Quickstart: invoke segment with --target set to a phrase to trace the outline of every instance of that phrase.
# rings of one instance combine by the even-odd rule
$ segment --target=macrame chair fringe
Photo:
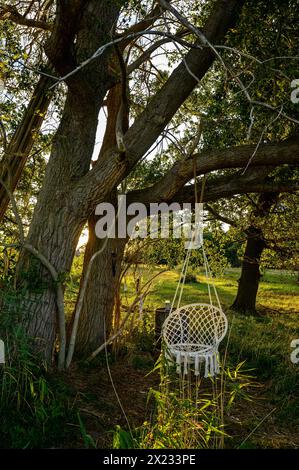
[[[202,355],[196,354],[194,357],[194,375],[199,377],[200,373],[200,364],[203,360],[205,364],[205,371],[204,376],[205,378],[209,377],[213,377],[220,372],[217,352],[210,355]],[[182,355],[179,351],[176,355],[176,370],[178,374],[182,374],[182,364],[183,366],[183,371],[184,375],[187,375],[189,371],[189,364],[190,364],[187,353]],[[172,361],[171,355],[167,360]]]

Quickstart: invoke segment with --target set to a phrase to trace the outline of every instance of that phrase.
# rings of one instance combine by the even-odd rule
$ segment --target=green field
[[[289,271],[267,270],[263,275],[260,284],[258,293],[257,306],[258,310],[267,308],[273,312],[282,313],[299,313],[299,289],[298,274]],[[143,278],[145,282],[160,271],[161,273],[153,283],[152,293],[147,297],[147,306],[150,308],[155,308],[159,306],[163,306],[166,300],[171,301],[173,297],[179,277],[179,270],[166,271],[162,268],[155,268],[149,269],[147,266],[139,267],[139,275]],[[221,277],[210,279],[209,282],[213,282],[217,289],[223,308],[227,310],[232,303],[236,295],[240,270],[236,268],[230,268],[225,270]],[[208,301],[207,279],[201,270],[192,270],[196,277],[197,282],[187,282],[184,289],[184,303],[200,302],[204,302]],[[128,289],[128,298],[131,299],[134,289],[134,281],[131,274],[125,280]]]
[[[296,273],[274,270],[269,270],[264,273],[259,288],[257,303],[257,316],[242,316],[231,312],[229,308],[236,294],[240,269],[227,269],[222,276],[213,279],[223,307],[229,319],[229,332],[221,347],[222,355],[227,347],[226,366],[233,367],[244,361],[243,370],[249,370],[255,384],[252,391],[252,402],[242,401],[237,405],[237,413],[229,424],[231,438],[227,446],[239,445],[241,440],[246,439],[245,447],[299,447],[298,431],[299,427],[299,365],[291,364],[290,355],[292,350],[290,344],[292,340],[299,337],[299,286]],[[150,333],[154,325],[153,314],[155,308],[163,306],[166,300],[172,300],[179,277],[179,270],[163,272],[163,268],[154,268],[150,273],[147,267],[139,267],[139,274],[144,282],[160,270],[161,274],[153,281],[151,292],[147,298],[144,307],[144,315],[148,321]],[[188,282],[185,286],[182,303],[208,302],[207,280],[202,271],[196,273],[196,282]],[[134,296],[134,279],[130,273],[125,281],[127,286],[126,299],[129,304]],[[146,349],[141,341],[134,349],[135,353],[133,363],[138,367],[142,367],[142,358],[144,354],[137,348]],[[144,368],[148,367],[145,361]],[[144,343],[148,342],[143,338]]]

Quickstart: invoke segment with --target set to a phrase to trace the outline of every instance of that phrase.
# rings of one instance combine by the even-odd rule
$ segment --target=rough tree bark
[[[31,99],[22,120],[10,141],[3,159],[0,163],[0,172],[2,179],[8,183],[12,191],[14,191],[19,181],[26,163],[35,141],[34,136],[39,132],[52,97],[53,92],[48,89],[53,84],[53,80],[45,76],[41,76],[35,88]],[[9,197],[4,187],[0,184],[0,222],[4,216],[9,203]]]
[[[99,110],[95,104],[88,103],[87,107],[78,109],[75,97],[68,96],[61,124],[57,132],[53,145],[51,159],[48,164],[46,172],[45,182],[35,210],[28,237],[28,243],[37,248],[55,267],[60,274],[69,272],[78,240],[84,221],[71,203],[70,198],[70,190],[71,182],[69,175],[74,178],[83,171],[87,171],[90,162],[80,162],[80,155],[92,155],[96,130],[97,115]],[[40,302],[36,304],[36,308],[31,307],[31,314],[28,331],[31,336],[39,338],[42,344],[47,360],[51,359],[53,345],[55,341],[56,329],[56,315],[52,315],[56,310],[56,299],[54,290],[48,273],[41,266],[36,275],[41,277],[41,282],[48,284],[44,291]],[[30,259],[25,253],[20,263],[20,272],[29,269]],[[74,165],[68,168],[69,158],[73,158]]]
[[[246,231],[247,238],[244,256],[242,261],[241,274],[238,285],[238,290],[236,298],[231,308],[243,314],[256,314],[256,299],[261,275],[260,272],[260,264],[261,256],[266,244],[263,238],[262,230],[258,228],[251,226]]]
[[[100,250],[104,249],[93,264],[85,292],[78,328],[75,351],[77,355],[88,355],[105,341],[105,337],[108,338],[112,328],[112,323],[116,292],[119,282],[121,271],[121,266],[126,243],[126,239],[111,238],[106,241],[97,238],[95,234],[95,228],[97,217],[93,214],[88,221],[89,236],[84,255],[84,260],[79,293],[79,297],[82,288],[88,266],[93,255]],[[107,112],[107,122],[103,142],[98,160],[102,158],[107,149],[111,148],[116,145],[116,128],[117,116],[121,106],[122,88],[122,84],[116,84],[109,92],[106,102]],[[117,214],[117,190],[115,187],[107,201],[113,203]],[[129,122],[128,109],[126,115],[122,115],[123,129],[127,130]]]
[[[244,255],[241,268],[241,275],[238,284],[238,289],[236,298],[232,306],[232,309],[240,313],[249,315],[256,314],[256,302],[260,279],[261,278],[260,267],[260,263],[263,250],[268,246],[264,238],[262,230],[260,227],[250,226],[246,231],[247,238]],[[278,197],[278,193],[266,193],[260,195],[258,206],[254,212],[256,217],[257,216],[264,218],[268,215],[270,210],[276,202]]]
[[[47,166],[43,185],[34,214],[27,241],[41,252],[61,274],[69,272],[80,233],[86,220],[86,215],[82,216],[78,203],[72,197],[72,190],[77,181],[89,171],[91,159],[93,152],[98,121],[98,115],[108,88],[113,84],[113,78],[108,71],[107,54],[86,67],[83,74],[79,74],[68,82],[68,89],[66,101],[61,121],[53,142],[50,160]],[[49,58],[61,75],[74,68],[75,64],[87,59],[102,44],[106,43],[118,15],[118,8],[115,2],[98,2],[94,0],[87,2],[75,2],[70,6],[71,12],[63,10],[69,6],[64,2],[59,3],[56,24],[47,48]],[[39,302],[30,305],[30,318],[28,324],[28,334],[37,339],[37,347],[41,349],[46,360],[51,363],[56,334],[56,297],[49,275],[44,268],[39,267],[36,275],[40,277],[45,287]],[[28,269],[32,259],[24,252],[20,262],[19,272]],[[71,53],[73,41],[76,35],[75,53]],[[75,17],[75,24],[71,24],[70,13]],[[32,294],[28,300],[32,301]]]
[[[98,347],[105,342],[105,338],[108,338],[112,328],[112,324],[115,299],[120,278],[123,255],[127,239],[109,238],[103,251],[93,264],[88,284],[85,293],[79,324],[76,345],[76,354],[87,356]],[[85,273],[90,260],[91,256],[103,246],[104,240],[99,240],[95,234],[95,229],[96,217],[89,218],[89,238],[85,253],[84,259],[83,274],[81,280],[81,286],[84,279]]]

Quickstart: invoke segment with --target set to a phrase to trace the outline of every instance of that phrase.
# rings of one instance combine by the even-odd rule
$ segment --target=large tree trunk
[[[83,269],[81,279],[79,297],[90,261],[93,255],[100,250],[103,249],[102,253],[98,256],[93,264],[86,290],[84,294],[84,299],[78,327],[75,352],[79,355],[88,355],[105,341],[108,337],[111,331],[116,293],[119,286],[119,280],[121,272],[121,266],[127,239],[109,239],[105,241],[97,238],[95,233],[96,215],[91,215],[88,221],[89,231],[89,237],[85,251]],[[109,91],[106,104],[108,113],[105,133],[99,157],[99,161],[107,149],[112,148],[116,145],[116,123],[121,101],[122,86],[118,83]],[[115,206],[115,213],[117,213],[117,190],[111,191],[110,202]],[[127,131],[129,122],[129,109],[122,117],[123,121],[123,129]],[[71,321],[70,330],[72,325]]]
[[[85,67],[84,74],[77,74],[70,79],[65,106],[60,124],[53,142],[51,155],[47,167],[43,185],[34,214],[27,241],[49,260],[61,277],[70,270],[79,236],[88,214],[82,213],[80,194],[74,192],[75,183],[89,171],[96,135],[99,111],[108,88],[112,86],[113,80],[108,69],[107,54],[103,54],[100,59]],[[39,263],[35,269],[34,280],[38,278],[43,289],[37,300],[32,287],[32,279],[27,282],[28,292],[27,304],[29,312],[27,323],[27,330],[30,336],[36,338],[37,347],[41,350],[47,362],[51,362],[56,338],[57,304],[55,287],[46,269]],[[76,18],[79,23],[71,26],[79,31],[76,40],[76,57],[71,58],[69,66],[74,69],[74,60],[80,62],[90,56],[101,44],[106,42],[118,14],[118,8],[113,1],[108,4],[91,0],[88,7]],[[19,263],[19,273],[32,271],[33,262],[31,256],[24,252]],[[55,58],[59,68],[64,67],[66,59],[63,48],[60,43],[62,57]],[[54,31],[53,48],[55,44],[55,31],[64,25],[59,17]],[[59,40],[69,40],[71,36],[62,37],[64,30],[59,33]],[[49,44],[49,57],[52,58],[55,51],[51,50]],[[23,281],[22,275],[18,280]]]
[[[231,308],[243,314],[256,314],[256,300],[260,278],[260,261],[262,252],[266,245],[262,235],[262,230],[251,226],[247,231],[247,239],[241,271],[241,276],[239,280],[238,290],[236,298]]]
[[[103,252],[98,256],[92,266],[89,279],[85,293],[80,318],[76,343],[76,353],[80,355],[88,355],[99,346],[105,342],[105,338],[108,338],[111,332],[115,300],[120,279],[122,261],[127,239],[108,238],[107,241],[98,239],[95,234],[95,226],[96,218],[92,216],[89,220],[89,238],[85,253],[84,260],[83,274],[81,280],[81,287],[85,277],[87,267],[93,254],[94,254],[104,246]]]
[[[69,96],[66,103],[62,120],[54,141],[50,160],[47,166],[44,184],[34,214],[27,241],[49,260],[61,276],[69,272],[80,233],[85,222],[78,210],[76,203],[71,196],[71,184],[69,175],[73,178],[87,171],[93,150],[97,124],[98,107],[89,103],[86,108],[77,109],[76,100]],[[39,284],[43,286],[43,291],[37,302],[30,305],[30,316],[28,326],[28,333],[33,337],[38,338],[39,349],[44,351],[45,358],[49,361],[52,356],[56,335],[56,320],[57,312],[55,287],[48,272],[40,264],[35,270],[34,276],[39,279]],[[25,252],[20,261],[19,272],[32,271],[32,259]],[[30,296],[28,300],[32,300],[31,280],[28,285]]]

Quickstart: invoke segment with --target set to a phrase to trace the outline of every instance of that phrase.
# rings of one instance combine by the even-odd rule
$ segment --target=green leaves
[[[121,428],[121,426],[117,425],[113,437],[113,448],[116,449],[131,449],[136,448],[136,444],[130,432],[126,431]]]

